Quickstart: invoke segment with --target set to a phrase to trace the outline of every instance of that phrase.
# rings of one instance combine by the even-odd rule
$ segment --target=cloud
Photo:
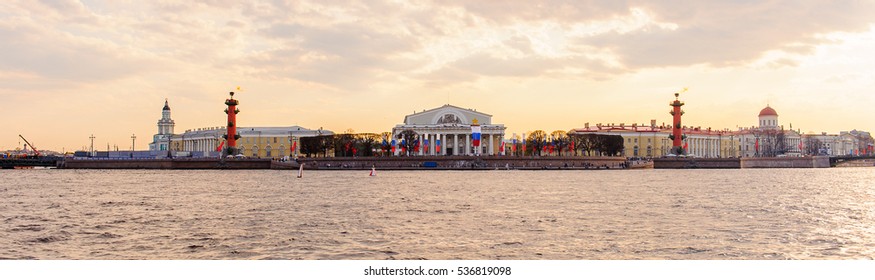
[[[63,80],[75,83],[110,80],[133,75],[147,71],[153,66],[150,60],[140,56],[127,49],[103,40],[77,37],[70,34],[49,29],[31,22],[12,23],[8,22],[0,22],[0,37],[4,38],[4,43],[0,45],[0,53],[4,54],[0,59],[0,70],[25,73],[32,73],[49,80]]]
[[[579,38],[576,43],[610,49],[617,54],[621,63],[630,68],[642,68],[707,64],[715,66],[733,65],[752,62],[770,50],[784,50],[789,52],[810,53],[815,45],[825,43],[817,35],[835,32],[859,32],[868,30],[875,12],[875,3],[863,1],[824,2],[816,1],[778,1],[758,2],[702,1],[691,3],[681,1],[652,3],[644,2],[634,4],[653,13],[657,20],[677,24],[678,28],[673,30],[659,29],[642,29],[622,34],[614,32]]]
[[[766,2],[704,1],[583,1],[561,0],[520,1],[378,1],[365,4],[357,1],[262,1],[241,4],[223,0],[136,3],[60,1],[16,2],[0,21],[1,48],[0,71],[34,73],[45,78],[75,81],[105,81],[140,75],[157,70],[185,73],[200,71],[207,75],[243,76],[274,81],[300,81],[350,91],[407,80],[423,82],[467,82],[490,77],[512,77],[531,78],[576,73],[578,78],[600,79],[650,68],[701,65],[720,67],[753,63],[774,51],[800,55],[812,54],[815,45],[831,43],[820,34],[867,31],[875,16],[875,3],[863,1],[770,1]],[[797,65],[792,59],[784,58],[765,65],[784,67]]]

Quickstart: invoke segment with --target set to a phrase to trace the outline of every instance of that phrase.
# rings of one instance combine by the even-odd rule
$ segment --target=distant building
[[[159,151],[168,151],[170,144],[170,139],[174,132],[175,124],[171,117],[171,110],[166,99],[164,106],[162,110],[162,118],[157,122],[158,129],[158,133],[153,136],[153,141],[149,145],[149,150],[155,153]]]
[[[291,126],[287,127],[237,127],[237,134],[241,136],[237,143],[239,154],[249,157],[262,158],[280,158],[300,153],[301,145],[300,138],[324,135],[332,135],[333,131],[323,130],[313,130],[298,126]],[[207,127],[209,128],[191,129],[181,134],[174,134],[171,139],[171,150],[178,152],[184,152],[192,156],[217,157],[221,153],[217,151],[224,141],[222,137],[226,132],[226,127]],[[296,148],[291,150],[292,146]]]
[[[802,150],[802,137],[800,131],[791,129],[784,129],[784,126],[779,123],[777,111],[768,105],[758,113],[758,127],[739,128],[736,134],[740,138],[739,149],[742,157],[765,157],[786,155],[787,156],[801,156],[804,154]]]
[[[187,130],[180,134],[174,134],[175,122],[171,118],[171,112],[167,99],[162,110],[162,117],[158,122],[158,134],[153,135],[153,142],[149,144],[150,153],[154,156],[159,158],[170,157],[217,157],[221,154],[217,150],[223,143],[223,135],[227,132],[225,127],[212,127]],[[239,154],[249,157],[266,158],[279,158],[295,154],[300,154],[301,143],[299,138],[323,135],[330,135],[334,133],[325,129],[313,130],[298,126],[289,126],[287,127],[238,127],[237,132],[241,137],[238,141]]]
[[[803,135],[805,139],[805,144],[813,147],[806,149],[812,153],[818,155],[841,156],[851,156],[861,154],[865,154],[867,149],[865,141],[858,137],[848,132],[841,132],[838,134],[829,134],[825,132],[818,134],[811,133]]]
[[[669,125],[657,125],[655,120],[651,120],[650,125],[638,124],[597,124],[591,127],[588,122],[583,128],[572,129],[569,134],[591,134],[618,135],[623,137],[624,147],[622,156],[629,157],[660,157],[670,154],[672,147],[672,141],[669,137],[673,128]],[[710,128],[692,127],[684,126],[681,132],[687,137],[685,141],[687,154],[693,156],[709,158],[728,157],[735,157],[739,154],[735,148],[739,140],[732,131],[724,130],[714,130]]]
[[[470,155],[474,154],[493,155],[500,153],[499,145],[502,141],[506,129],[503,124],[492,124],[492,115],[469,109],[465,109],[447,104],[440,107],[405,116],[403,124],[396,125],[392,130],[393,137],[397,140],[402,131],[411,130],[417,134],[422,140],[428,140],[428,146],[423,145],[424,149],[417,151],[410,151],[410,155]],[[471,127],[475,122],[481,126],[481,141],[480,151],[475,151],[471,139],[472,131]],[[441,148],[438,152],[436,147],[438,139],[441,143]],[[401,153],[401,149],[396,149],[396,155]]]

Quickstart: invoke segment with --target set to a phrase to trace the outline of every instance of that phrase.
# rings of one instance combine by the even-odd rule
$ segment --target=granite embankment
[[[271,166],[271,159],[234,159],[220,160],[216,158],[179,158],[177,159],[66,159],[59,166],[60,168],[77,169],[269,169]]]
[[[68,159],[59,164],[59,168],[78,169],[298,169],[299,163],[304,163],[305,169],[334,170],[357,169],[369,169],[373,167],[384,170],[468,170],[513,169],[538,170],[543,169],[619,169],[628,167],[625,159],[620,157],[521,157],[499,156],[423,156],[419,157],[338,157],[316,158],[301,158],[296,161],[273,161],[269,159],[232,159],[220,160],[216,158],[141,159]]]
[[[695,168],[718,169],[760,168],[830,168],[830,162],[829,157],[823,156],[817,156],[813,157],[773,157],[751,158],[686,158],[682,157],[674,158],[664,158],[654,159],[654,168],[661,169],[688,169]]]
[[[509,169],[535,170],[548,169],[612,169],[627,168],[626,158],[618,157],[530,157],[496,156],[416,156],[414,157],[348,157],[304,158],[298,159],[299,163],[303,163],[305,169],[331,170],[360,169],[368,169],[372,167],[383,170],[476,170]],[[273,168],[282,169],[298,168],[298,163],[294,162],[274,162]]]

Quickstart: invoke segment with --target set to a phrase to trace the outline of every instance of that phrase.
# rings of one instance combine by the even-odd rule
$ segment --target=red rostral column
[[[240,111],[235,107],[240,103],[235,99],[233,97],[235,92],[230,92],[231,99],[226,99],[225,103],[228,107],[225,111],[228,117],[227,129],[227,133],[223,137],[227,140],[226,150],[228,155],[233,155],[237,153],[236,140],[240,138],[240,136],[236,134],[236,115]]]
[[[669,103],[674,108],[669,112],[673,117],[672,134],[668,137],[673,140],[673,146],[671,150],[674,154],[680,155],[687,153],[683,150],[682,143],[683,139],[686,137],[682,135],[682,131],[681,116],[685,113],[681,108],[684,104],[684,102],[678,100],[679,96],[679,93],[675,93],[676,100]]]

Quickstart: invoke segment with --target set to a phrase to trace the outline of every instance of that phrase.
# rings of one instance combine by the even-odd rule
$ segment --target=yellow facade
[[[291,145],[289,137],[260,137],[256,136],[252,137],[244,136],[239,139],[237,143],[240,153],[248,157],[267,158],[281,158],[290,155],[290,149]],[[299,142],[295,150],[300,151],[300,144]]]
[[[670,128],[659,126],[622,125],[616,126],[612,125],[589,127],[575,130],[575,133],[584,134],[594,134],[617,135],[623,137],[624,148],[622,156],[629,157],[663,157],[671,152],[673,141],[667,137],[671,134]],[[725,130],[712,130],[695,128],[686,128],[682,131],[688,138],[684,141],[687,145],[687,154],[692,154],[699,157],[715,158],[720,157],[739,157],[740,137],[735,137],[733,133]]]
[[[294,154],[290,149],[294,145],[296,154],[300,154],[301,144],[299,140],[303,137],[309,137],[334,134],[329,130],[311,130],[296,126],[289,127],[239,127],[236,134],[241,137],[236,141],[238,154],[252,158],[282,158]],[[228,146],[222,137],[226,132],[226,128],[216,127],[208,128],[187,130],[184,134],[174,134],[170,140],[170,146],[171,152],[176,152],[176,156],[190,154],[194,156],[216,157],[221,154],[217,150],[221,145],[224,149]]]

